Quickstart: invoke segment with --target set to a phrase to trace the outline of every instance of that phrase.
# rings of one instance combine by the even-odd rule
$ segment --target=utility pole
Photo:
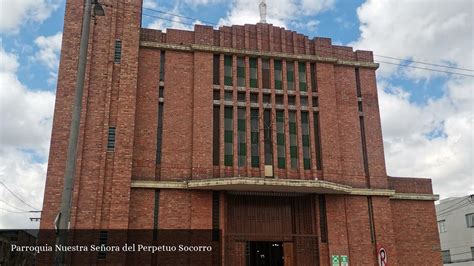
[[[90,27],[92,1],[94,1],[94,15],[105,15],[102,7],[96,0],[85,0],[80,43],[79,56],[76,81],[72,116],[70,130],[63,187],[60,210],[56,219],[57,234],[56,241],[56,245],[67,245],[71,212],[71,207],[75,174],[76,166],[77,146],[79,133],[80,121],[82,106],[83,89],[84,85],[88,46]],[[62,250],[55,253],[55,265],[64,265],[65,261],[65,254]]]

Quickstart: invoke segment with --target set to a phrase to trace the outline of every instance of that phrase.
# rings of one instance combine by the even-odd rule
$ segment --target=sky
[[[310,37],[318,36],[332,38],[333,44],[352,46],[357,49],[374,51],[376,61],[407,65],[420,68],[413,68],[381,63],[377,72],[377,79],[387,173],[391,176],[432,178],[434,193],[444,198],[474,194],[473,124],[474,118],[474,35],[474,1],[467,0],[267,0],[269,23],[302,33]],[[65,6],[65,0],[0,0],[0,228],[37,228],[40,223],[30,221],[29,217],[40,217],[37,213],[28,212],[42,207],[50,139]],[[174,1],[144,0],[142,27],[165,30],[169,28],[192,29],[195,22],[216,26],[259,22],[258,0],[180,0]],[[419,67],[464,74],[460,75],[424,70]],[[421,64],[412,61],[429,63]]]

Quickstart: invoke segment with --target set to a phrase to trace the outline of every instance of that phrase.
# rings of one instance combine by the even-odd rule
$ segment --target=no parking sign
[[[388,258],[386,250],[382,247],[378,249],[378,262],[379,266],[388,266]]]

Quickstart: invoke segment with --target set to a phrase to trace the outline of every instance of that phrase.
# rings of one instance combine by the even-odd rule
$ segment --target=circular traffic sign
[[[388,258],[386,250],[382,247],[378,249],[378,262],[379,266],[387,266],[388,264]]]

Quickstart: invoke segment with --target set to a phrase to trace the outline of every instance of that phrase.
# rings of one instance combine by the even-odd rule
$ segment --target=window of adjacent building
[[[308,106],[308,98],[305,96],[301,96],[300,99],[300,105],[303,106]]]
[[[267,59],[262,59],[262,84],[263,88],[270,88],[270,71],[269,60]]]
[[[271,110],[265,110],[264,113],[264,144],[265,164],[268,165],[272,165],[273,163],[273,159],[272,155],[273,151],[272,142],[272,127],[271,114]]]
[[[159,80],[162,81],[164,81],[165,71],[165,51],[161,51],[160,54],[160,76]]]
[[[276,95],[275,98],[276,104],[281,105],[285,104],[284,103],[284,100],[283,95]]]
[[[443,263],[451,263],[451,258],[450,251],[448,250],[444,250],[443,252],[442,250],[442,255]]]
[[[213,84],[215,85],[219,85],[220,83],[220,56],[219,54],[215,54],[213,57]]]
[[[296,97],[294,96],[288,96],[288,105],[295,105],[295,101]]]
[[[447,231],[446,230],[445,220],[440,220],[442,221],[438,221],[438,225],[439,233],[443,233]]]
[[[245,87],[245,61],[244,57],[238,57],[237,60],[237,86],[244,87]]]
[[[238,108],[238,118],[237,122],[238,134],[238,165],[241,167],[246,165],[246,109],[244,108]]]
[[[233,99],[233,92],[231,91],[225,91],[224,94],[224,100],[227,101],[232,101]]]
[[[109,127],[108,132],[107,149],[109,151],[114,151],[115,147],[116,127]]]
[[[121,62],[122,46],[122,41],[120,40],[116,40],[115,42],[114,57],[114,61],[115,63],[119,63]]]
[[[232,86],[233,85],[232,70],[232,56],[230,55],[225,55],[224,58],[224,85],[228,86]]]
[[[311,80],[311,85],[312,89],[310,89],[314,92],[317,92],[317,88],[316,73],[316,67],[315,63],[311,63],[310,65],[310,69],[311,73],[310,72]]]
[[[224,112],[224,165],[227,166],[232,166],[233,164],[233,108],[231,107],[225,107]]]
[[[286,65],[287,74],[286,72],[287,78],[287,84],[288,90],[294,90],[294,63],[292,62],[287,62]]]
[[[299,81],[299,87],[300,91],[307,91],[306,71],[306,63],[304,62],[300,62],[298,63]]]
[[[259,167],[260,162],[259,161],[259,113],[258,109],[251,109],[251,115],[250,119],[251,123],[251,163],[252,167]]]
[[[311,169],[310,146],[310,136],[309,117],[309,113],[307,112],[301,112],[301,128],[302,136],[303,156],[303,162],[304,168],[305,170],[310,169]]]
[[[258,93],[251,93],[250,96],[250,102],[253,103],[258,103]]]
[[[277,148],[278,164],[278,168],[283,169],[286,167],[285,141],[284,126],[284,111],[277,111],[276,114],[276,120],[277,140]]]
[[[257,58],[251,58],[249,59],[250,73],[250,83],[250,87],[255,88],[259,87],[258,86],[258,83]]]
[[[237,97],[238,101],[241,102],[245,102],[246,100],[246,96],[245,92],[238,92]]]
[[[220,107],[218,106],[214,106],[213,109],[213,165],[215,166],[219,166],[220,154]]]
[[[467,214],[466,217],[466,223],[468,228],[473,228],[474,226],[474,213],[469,213],[471,214]]]
[[[296,113],[295,111],[290,111],[289,114],[289,131],[290,137],[289,135],[290,143],[290,152],[291,164],[291,168],[296,169],[298,166],[298,153],[297,134]]]
[[[471,257],[474,261],[474,247],[469,248],[471,249]]]
[[[282,90],[282,64],[281,60],[275,60],[274,63],[274,75],[275,89],[278,90]]]

